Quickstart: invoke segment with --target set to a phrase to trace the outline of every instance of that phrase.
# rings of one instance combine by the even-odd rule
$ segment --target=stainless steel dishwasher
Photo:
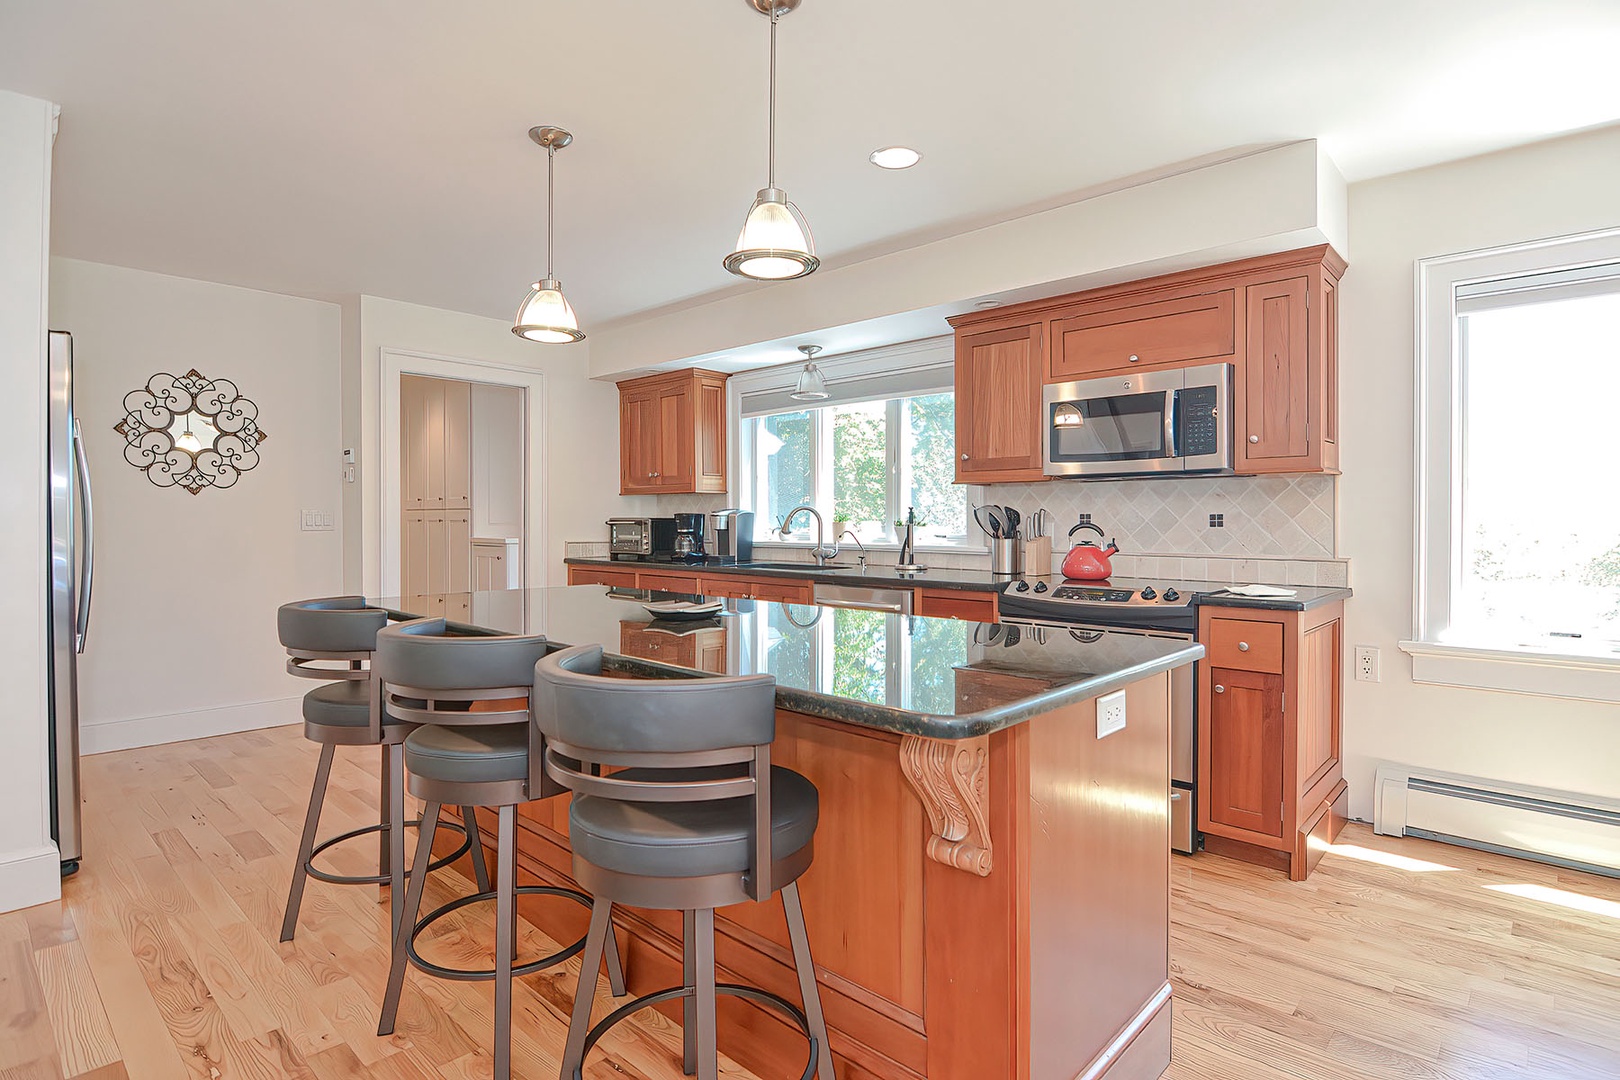
[[[837,585],[815,582],[813,586],[813,602],[820,606],[903,614],[912,614],[914,591],[902,588],[891,589],[872,587]]]

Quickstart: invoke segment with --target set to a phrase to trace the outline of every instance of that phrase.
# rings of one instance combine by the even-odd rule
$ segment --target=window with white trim
[[[1562,656],[1593,671],[1614,664],[1620,694],[1620,490],[1614,446],[1620,382],[1620,233],[1605,233],[1424,261],[1419,264],[1419,524],[1416,641],[1406,650],[1429,662],[1449,648],[1471,652],[1475,659],[1531,658],[1541,667]],[[1501,672],[1482,682],[1459,670],[1444,678],[1423,679],[1425,662],[1414,662],[1420,680],[1559,693],[1550,678],[1503,686]],[[1569,696],[1608,698],[1608,692],[1588,690]]]
[[[780,523],[795,508],[809,503],[823,515],[828,543],[848,529],[865,544],[898,544],[908,511],[916,511],[918,545],[979,548],[968,528],[968,488],[955,484],[953,371],[950,352],[941,353],[939,342],[925,342],[918,348],[877,351],[820,363],[830,394],[823,402],[797,402],[788,395],[800,365],[737,376],[741,420],[738,442],[740,505],[755,512],[755,537],[760,542],[781,541]],[[813,542],[816,537],[812,519],[801,514],[787,542]]]

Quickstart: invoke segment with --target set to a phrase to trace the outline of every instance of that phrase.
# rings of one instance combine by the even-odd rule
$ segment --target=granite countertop
[[[1063,706],[1094,698],[1146,677],[1191,663],[1204,656],[1203,647],[1186,641],[1127,633],[1088,634],[816,606],[727,599],[721,616],[687,624],[655,620],[639,602],[667,594],[597,585],[473,593],[467,627],[494,633],[542,633],[558,643],[602,645],[610,669],[650,678],[703,675],[771,673],[778,679],[777,701],[783,709],[863,727],[939,739],[969,738],[992,733]],[[433,598],[385,598],[372,601],[399,615],[413,615]]]
[[[885,587],[917,587],[998,593],[1012,578],[976,568],[932,568],[920,574],[898,574],[891,565],[862,568],[821,569],[812,563],[790,565],[786,563],[723,565],[620,561],[603,558],[567,558],[566,564],[678,573],[735,574],[753,577],[778,577],[840,584]],[[1225,594],[1226,583],[1159,578],[1117,577],[1104,582],[1089,582],[1085,584],[1138,589],[1149,584],[1162,591],[1167,584],[1194,598],[1194,604],[1267,610],[1303,611],[1353,596],[1348,587],[1289,586],[1296,595],[1286,598],[1257,598]],[[1062,575],[1025,575],[1018,576],[1033,581],[1043,579],[1055,585],[1064,582]]]

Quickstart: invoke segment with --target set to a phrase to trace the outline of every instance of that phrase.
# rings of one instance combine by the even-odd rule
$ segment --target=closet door
[[[423,439],[426,445],[426,508],[431,509],[443,509],[446,505],[445,426],[446,382],[438,379],[424,379],[424,406]]]
[[[408,375],[401,378],[400,389],[401,485],[401,508],[406,511],[420,510],[426,507],[427,446],[425,405],[426,379]]]
[[[451,510],[444,513],[446,542],[446,593],[463,593],[472,591],[472,564],[471,515],[469,510]]]
[[[471,384],[463,381],[446,380],[441,382],[443,390],[443,462],[445,505],[448,509],[470,509],[471,473],[471,452],[470,437],[471,415]]]

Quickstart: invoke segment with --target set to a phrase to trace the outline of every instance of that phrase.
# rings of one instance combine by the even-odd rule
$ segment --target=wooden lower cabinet
[[[1199,794],[1198,829],[1205,834],[1205,850],[1287,870],[1293,880],[1304,880],[1344,823],[1348,806],[1341,759],[1342,645],[1342,602],[1302,612],[1206,607],[1200,609],[1199,636],[1208,651],[1198,695]]]
[[[982,622],[994,622],[998,617],[998,607],[997,594],[955,590],[919,588],[915,590],[914,613],[919,616],[957,619]]]
[[[587,565],[569,565],[568,570],[568,585],[597,584],[618,587],[633,588],[637,587],[637,571],[632,567],[623,568]]]
[[[644,622],[623,619],[620,624],[620,650],[623,655],[699,671],[721,674],[726,672],[727,658],[726,645],[728,630],[726,626],[703,626],[696,629],[682,627],[656,628]]]

